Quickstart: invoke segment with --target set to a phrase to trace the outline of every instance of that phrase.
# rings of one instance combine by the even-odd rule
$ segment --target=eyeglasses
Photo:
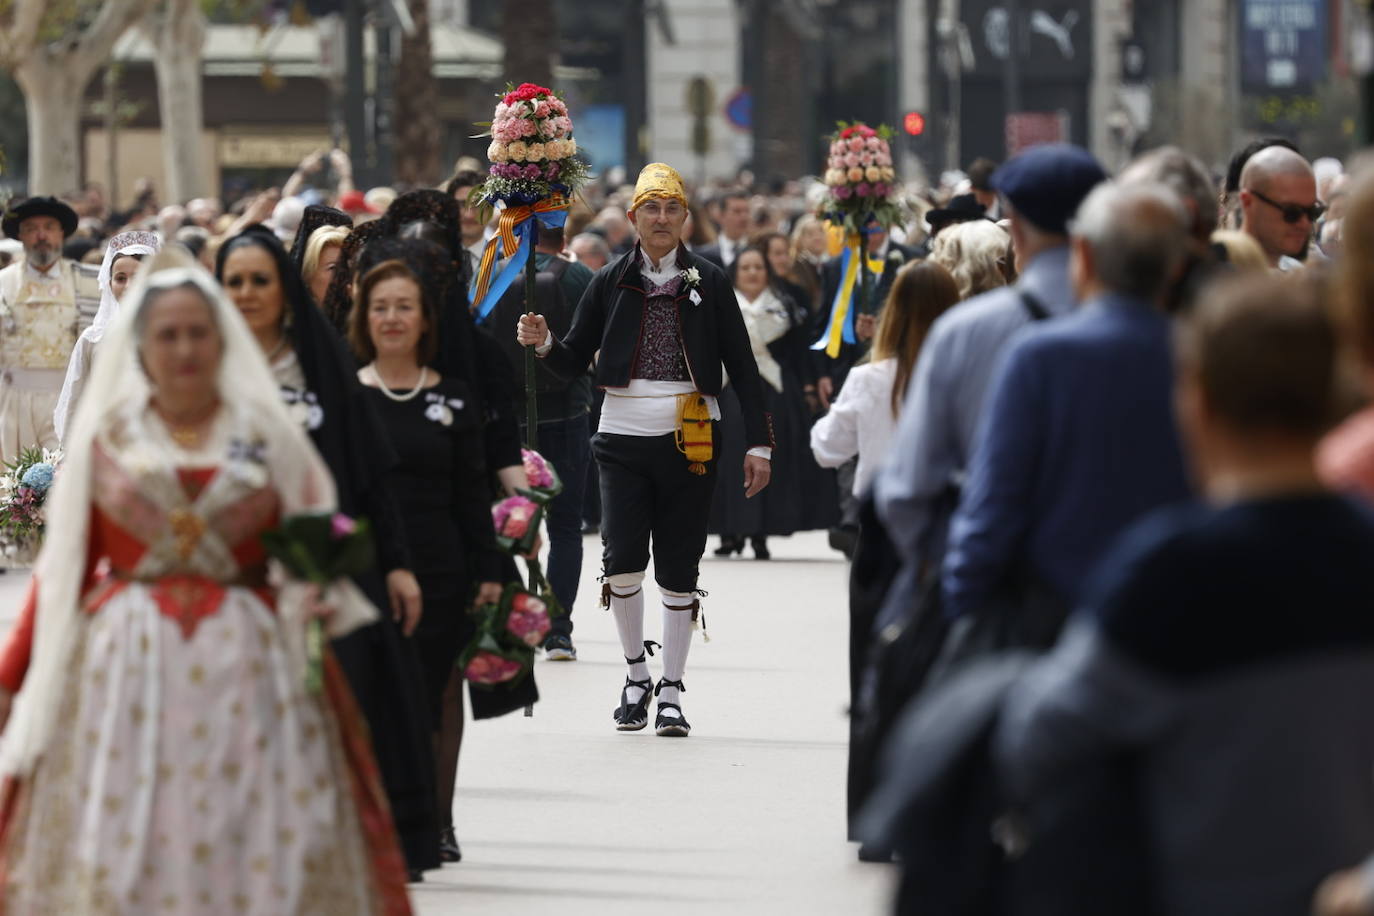
[[[1314,223],[1321,218],[1326,209],[1325,205],[1315,201],[1312,205],[1306,206],[1280,203],[1253,189],[1245,189],[1256,198],[1280,211],[1285,222],[1291,224],[1297,223],[1304,216]]]
[[[639,211],[653,219],[665,214],[671,220],[683,215],[684,209],[680,203],[672,201],[665,204],[653,201],[649,201],[639,206]]]

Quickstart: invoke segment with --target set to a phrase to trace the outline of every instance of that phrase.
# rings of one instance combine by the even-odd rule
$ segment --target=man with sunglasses
[[[1315,223],[1325,208],[1318,202],[1316,179],[1310,164],[1300,154],[1279,146],[1272,146],[1257,152],[1246,165],[1241,177],[1240,199],[1242,214],[1242,231],[1256,239],[1273,267],[1280,270],[1289,270],[1303,266],[1297,258],[1308,248]]]

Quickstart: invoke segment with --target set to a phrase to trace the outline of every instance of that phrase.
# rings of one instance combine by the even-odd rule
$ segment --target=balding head
[[[1282,147],[1272,146],[1254,153],[1241,173],[1240,194],[1242,214],[1242,230],[1255,238],[1273,265],[1277,266],[1283,256],[1297,256],[1305,250],[1309,242],[1313,224],[1312,209],[1317,203],[1317,185],[1312,167],[1300,154]]]
[[[1113,293],[1158,303],[1175,278],[1185,254],[1189,224],[1188,212],[1172,189],[1156,183],[1138,182],[1130,184],[1104,183],[1087,196],[1070,228],[1073,244],[1073,275],[1075,290],[1080,299],[1088,299],[1104,293]]]
[[[1276,178],[1304,178],[1312,180],[1315,194],[1315,175],[1309,162],[1298,153],[1280,146],[1271,146],[1257,152],[1249,160],[1242,171],[1240,186],[1242,190],[1259,190],[1263,193]]]

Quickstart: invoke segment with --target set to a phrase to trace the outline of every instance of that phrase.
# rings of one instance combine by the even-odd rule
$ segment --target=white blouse
[[[858,462],[853,488],[855,496],[862,494],[886,460],[896,424],[891,405],[891,400],[897,365],[895,357],[856,367],[850,372],[829,412],[812,426],[810,444],[815,459],[822,467],[839,467],[857,455]]]

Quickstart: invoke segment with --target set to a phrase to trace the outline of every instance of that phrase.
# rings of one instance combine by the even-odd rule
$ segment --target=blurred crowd
[[[1065,144],[1032,148],[1002,164],[981,159],[927,187],[908,189],[903,223],[865,227],[866,277],[849,343],[823,349],[840,289],[842,236],[816,214],[825,189],[813,180],[759,188],[748,174],[694,190],[686,244],[727,273],[746,321],[775,429],[773,484],[751,501],[732,477],[746,448],[737,404],[722,396],[722,477],[710,518],[718,556],[772,557],[779,536],[827,529],[832,547],[852,558],[850,833],[864,859],[902,863],[902,913],[1374,913],[1374,790],[1374,735],[1364,702],[1374,684],[1374,593],[1367,572],[1374,549],[1374,373],[1374,170],[1364,161],[1309,160],[1287,140],[1270,137],[1241,148],[1221,173],[1179,148],[1154,149],[1111,177],[1088,152]],[[209,198],[162,205],[148,185],[123,209],[94,187],[66,198],[80,220],[63,245],[68,259],[100,264],[109,236],[138,229],[181,244],[213,270],[227,241],[258,224],[295,252],[302,282],[337,327],[375,236],[441,240],[465,289],[495,228],[468,200],[484,176],[478,161],[459,161],[426,219],[403,219],[404,189],[355,187],[346,154],[312,154],[286,183],[225,205]],[[540,393],[540,437],[570,488],[549,518],[551,582],[571,609],[581,560],[580,535],[599,525],[595,464],[586,453],[601,397],[586,379]],[[614,170],[589,184],[561,231],[540,235],[541,312],[569,311],[596,271],[635,249],[630,186]],[[516,417],[524,401],[472,375],[471,384]],[[462,728],[446,720],[433,731],[455,761]],[[575,658],[570,622],[544,648]],[[451,715],[453,685],[435,682],[433,705]],[[513,346],[505,323],[477,346]],[[445,855],[457,854],[451,825],[444,823]],[[0,257],[20,257],[18,241],[3,241]]]

